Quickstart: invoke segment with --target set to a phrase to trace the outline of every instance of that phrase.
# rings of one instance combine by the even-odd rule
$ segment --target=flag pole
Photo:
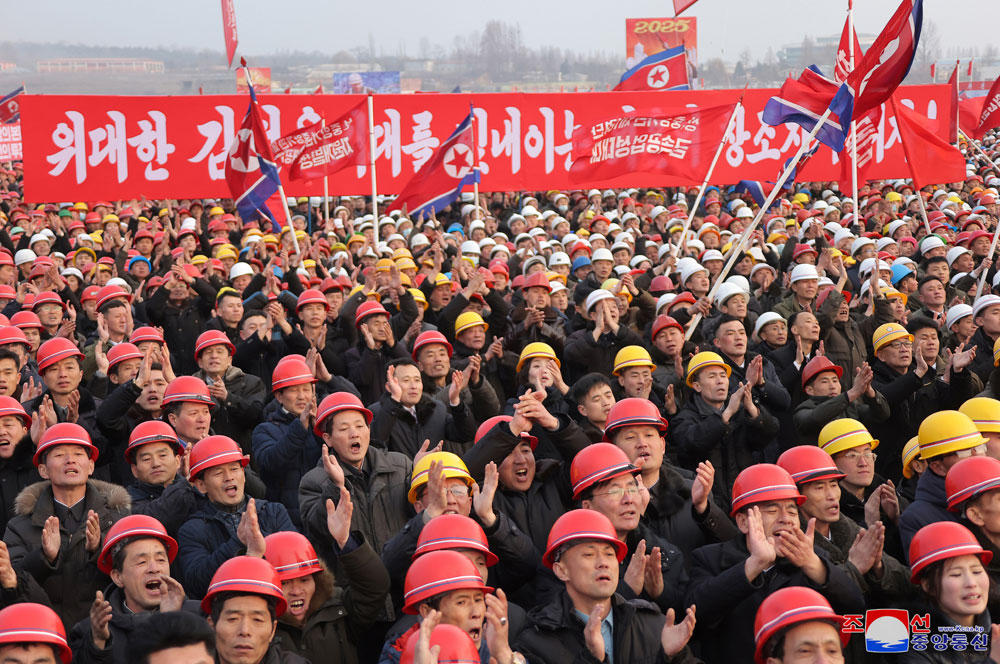
[[[852,118],[851,125],[851,159],[853,210],[856,219],[859,212],[858,187],[857,127],[857,122]],[[849,0],[848,13],[848,33],[850,66],[852,72],[855,66],[855,35],[853,11],[853,0]]]
[[[330,218],[329,207],[329,186],[328,175],[324,175],[323,182],[324,210],[324,226],[328,223]],[[325,130],[325,115],[321,119],[321,127]]]
[[[476,175],[474,182],[474,203],[473,216],[472,220],[478,220],[480,212],[479,209],[480,204],[479,191],[479,179],[481,176],[479,169],[478,146],[478,124],[472,103],[470,101],[470,112],[472,117],[473,139],[473,147],[474,171]]]
[[[377,183],[375,165],[375,150],[374,119],[374,113],[373,92],[369,89],[368,96],[369,136],[369,150],[370,154],[369,165],[371,177],[372,191],[372,206],[374,223],[377,230],[378,226]]]
[[[733,128],[737,114],[742,105],[743,94],[740,98],[734,108],[728,122],[722,139],[710,164],[704,180],[699,189],[698,193],[682,228],[680,239],[677,244],[673,246],[672,256],[676,259],[683,244],[714,171],[718,160],[722,153],[727,141],[730,132]],[[668,267],[664,272],[664,276],[669,276],[672,267]]]
[[[990,249],[987,255],[991,260],[994,258],[998,242],[1000,238],[1000,222],[995,227]],[[989,270],[984,268],[980,276],[975,298],[974,299],[974,304],[982,297],[984,285]]]
[[[981,148],[974,140],[970,137],[959,127],[959,134],[964,137],[969,144],[973,146],[986,161],[992,166],[994,162]]]
[[[735,263],[737,257],[742,251],[776,197],[819,131],[831,114],[833,109],[828,107],[807,136],[802,142],[797,152],[789,162],[784,171],[778,179],[764,203],[759,209],[751,224],[744,230],[736,244],[732,247],[727,261],[707,296],[710,302],[714,298],[718,290]],[[693,315],[685,334],[686,341],[690,339],[702,318],[701,312]]]
[[[287,198],[285,194],[279,173],[277,178],[279,194],[285,214],[286,226],[292,237],[295,254],[300,254],[300,249],[292,222],[287,202]],[[253,90],[253,83],[249,69],[244,58],[241,58],[241,64],[244,70],[246,80],[251,91]],[[252,94],[251,96],[255,103],[255,98]]]

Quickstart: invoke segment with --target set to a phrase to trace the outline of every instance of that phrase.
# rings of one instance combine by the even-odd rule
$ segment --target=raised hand
[[[255,505],[255,501],[252,497],[247,503],[247,507],[237,527],[237,538],[247,547],[247,556],[263,557],[266,547],[264,539],[260,529]]]
[[[691,488],[691,498],[693,506],[698,514],[702,514],[708,509],[711,492],[714,482],[714,466],[709,462],[705,461],[698,464],[696,471],[696,476]]]
[[[645,538],[637,545],[624,575],[623,580],[636,595],[641,594],[644,585],[645,577],[645,569],[647,561]]]
[[[335,506],[331,499],[326,499],[327,529],[340,548],[345,547],[349,539],[353,512],[353,505],[348,490],[341,485],[339,503]]]
[[[659,547],[654,547],[648,555],[644,567],[643,584],[643,588],[648,597],[656,599],[663,593],[664,587],[664,582],[662,570],[662,555]]]
[[[335,456],[331,454],[328,446],[324,444],[323,449],[322,462],[327,475],[336,486],[343,487],[345,484],[345,477],[344,472]]]
[[[101,534],[100,521],[98,515],[94,510],[89,510],[86,521],[86,550],[91,553],[97,551],[101,544]]]
[[[443,445],[443,441],[439,441],[435,446],[431,447],[429,439],[425,439],[415,455],[413,461],[415,466],[420,460],[422,458],[428,454],[434,453],[442,451]]]
[[[781,531],[776,541],[776,551],[783,557],[804,571],[815,582],[817,575],[825,577],[825,568],[815,551],[814,546],[815,524],[816,520],[813,518],[809,520],[807,528],[804,532],[798,528],[792,531]]]
[[[108,641],[111,637],[109,626],[112,616],[112,608],[110,603],[106,601],[102,592],[97,590],[90,611],[91,636],[94,644],[98,650],[104,650]]]
[[[482,524],[488,528],[493,526],[497,518],[493,509],[494,497],[499,484],[499,473],[496,463],[492,461],[485,468],[484,480],[481,490],[478,483],[473,483],[473,505],[475,513],[479,518]]]
[[[772,565],[776,559],[777,553],[775,539],[765,535],[759,508],[755,505],[747,513],[747,543],[750,555],[745,564],[745,573],[748,580],[752,582],[761,573]]]
[[[16,573],[12,565],[7,544],[0,540],[0,587],[11,590],[16,588],[18,582]]]
[[[898,521],[900,514],[900,508],[895,488],[891,480],[887,480],[884,484],[879,487],[878,493],[880,494],[879,503],[881,510],[888,518],[894,522]]]
[[[51,516],[46,519],[43,527],[41,541],[43,554],[50,564],[54,564],[61,550],[61,542],[60,523],[58,517]]]
[[[69,394],[67,402],[67,410],[66,421],[68,422],[77,423],[79,416],[79,412],[80,394],[79,390],[75,390]]]
[[[186,599],[186,594],[182,584],[167,573],[160,576],[161,590],[165,588],[165,593],[162,598],[159,607],[161,612],[165,612],[181,610]]]
[[[596,660],[603,662],[606,658],[605,646],[601,628],[604,615],[604,607],[596,603],[589,616],[584,629],[585,642],[590,653]]]
[[[385,388],[393,401],[400,402],[401,400],[402,390],[395,376],[395,366],[388,366],[386,374],[386,379]],[[363,331],[365,328],[363,325],[362,327]],[[366,336],[370,337],[370,333]],[[453,384],[454,382],[454,374],[453,376]]]
[[[685,619],[675,625],[675,613],[673,608],[668,609],[665,619],[665,623],[661,635],[661,645],[667,657],[671,657],[679,653],[689,642],[696,624],[696,605],[691,605],[686,611]]]
[[[853,544],[850,548],[848,558],[849,562],[855,566],[861,574],[866,574],[878,563],[881,567],[881,560],[882,546],[884,542],[884,526],[880,522],[867,529],[861,529],[858,533]]]

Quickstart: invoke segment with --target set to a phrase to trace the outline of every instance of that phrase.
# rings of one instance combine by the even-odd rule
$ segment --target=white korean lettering
[[[65,114],[70,123],[60,122],[52,134],[52,142],[59,151],[46,157],[47,161],[54,166],[48,173],[53,176],[58,176],[66,169],[70,162],[74,162],[75,178],[77,184],[82,183],[86,178],[87,171],[86,150],[86,138],[84,116],[76,111],[66,111]]]
[[[88,132],[91,142],[91,148],[88,160],[89,166],[97,166],[105,161],[116,166],[116,175],[119,183],[123,183],[128,176],[127,149],[127,142],[124,114],[118,111],[108,111],[107,114],[112,122],[96,128]]]
[[[402,152],[413,158],[413,168],[415,174],[423,165],[433,154],[435,149],[440,145],[440,141],[434,136],[430,126],[434,115],[428,111],[412,114],[411,118],[413,122],[412,131],[412,142],[402,147]]]
[[[196,155],[187,160],[192,163],[198,163],[207,160],[208,172],[211,180],[220,180],[225,178],[225,165],[230,144],[235,136],[234,110],[227,106],[218,105],[214,107],[216,112],[221,116],[222,121],[213,120],[197,126],[198,131],[206,140],[202,147]]]
[[[166,118],[165,114],[159,111],[149,111],[148,114],[152,120],[138,120],[140,133],[128,139],[128,144],[135,148],[139,161],[146,164],[145,177],[147,181],[165,181],[169,176],[168,168],[154,168],[154,162],[162,167],[166,163],[168,156],[176,150],[175,146],[167,141]]]

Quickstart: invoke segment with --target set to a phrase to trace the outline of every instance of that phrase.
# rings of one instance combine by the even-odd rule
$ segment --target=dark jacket
[[[237,536],[237,527],[246,508],[246,498],[236,511],[224,512],[207,500],[181,527],[178,536],[179,550],[177,560],[179,568],[183,571],[184,586],[190,597],[204,597],[212,576],[221,564],[230,558],[245,554],[246,548]],[[255,504],[261,533],[265,536],[281,531],[295,531],[284,505],[276,502],[257,500]]]
[[[778,589],[790,586],[806,586],[824,594],[836,613],[863,613],[865,603],[860,590],[839,567],[831,563],[822,549],[815,549],[827,570],[826,582],[821,585],[814,584],[801,569],[784,559],[778,559],[774,565],[751,581],[747,580],[744,565],[749,556],[744,537],[726,542],[708,545],[694,551],[687,603],[697,606],[696,636],[701,635],[702,655],[709,662],[753,663],[754,641],[754,622],[757,609],[765,598]]]
[[[327,662],[331,664],[358,664],[357,644],[365,639],[367,629],[375,622],[389,588],[389,578],[377,555],[359,532],[351,535],[361,545],[338,556],[349,586],[333,587],[331,595],[321,595],[318,587],[304,624],[296,626],[284,618],[279,618],[275,642],[285,651],[296,653],[313,662]]]
[[[131,481],[131,472],[124,476],[120,476],[123,471],[121,464],[116,459],[121,459],[128,441],[109,441],[102,433],[97,423],[97,410],[102,402],[94,397],[82,386],[78,389],[80,397],[77,423],[85,429],[91,437],[91,441],[98,449],[99,454],[94,475],[95,478],[123,485]],[[42,394],[33,400],[23,403],[26,412],[33,413],[37,411],[41,402],[49,392],[47,388]],[[66,422],[65,410],[55,406],[56,415],[59,422]]]
[[[267,488],[265,496],[267,500],[279,502],[285,506],[293,523],[301,528],[301,519],[299,511],[298,490],[302,477],[316,466],[322,453],[323,440],[313,431],[304,428],[299,418],[278,405],[270,410],[266,420],[254,429],[252,439],[253,459]]]
[[[216,290],[206,279],[196,278],[191,286],[198,294],[185,300],[180,307],[170,303],[168,290],[162,287],[156,290],[149,299],[147,310],[152,324],[163,328],[164,339],[167,345],[175,355],[178,363],[173,367],[177,375],[193,374],[198,368],[194,354],[196,338],[205,330],[205,325],[211,317],[211,313],[215,303]]]
[[[865,509],[866,502],[879,487],[886,483],[886,479],[876,472],[870,485],[864,488],[863,499],[859,499],[856,495],[842,488],[840,502],[840,508],[841,516],[850,519],[861,528],[867,528]],[[905,561],[906,557],[900,539],[899,527],[880,507],[880,518],[885,528],[885,538],[884,551],[898,560]],[[901,513],[906,510],[910,503],[897,488],[897,499]]]
[[[41,537],[46,519],[55,514],[55,501],[50,482],[44,481],[30,485],[19,494],[15,502],[16,515],[8,523],[4,538],[9,551],[11,563],[16,570],[24,569],[32,575],[45,591],[64,624],[74,624],[88,615],[97,590],[104,590],[109,580],[97,567],[98,550],[91,553],[86,550],[86,525],[85,518],[76,532],[69,532],[61,525],[60,529],[62,542],[59,554],[54,563],[49,563],[42,552]],[[125,488],[97,480],[91,479],[87,484],[83,510],[84,517],[91,509],[98,515],[103,538],[114,523],[129,513],[130,500]]]
[[[169,486],[153,485],[136,480],[127,487],[132,503],[132,513],[149,515],[160,521],[172,537],[177,538],[180,528],[188,519],[206,500],[179,472]]]
[[[216,402],[217,406],[212,411],[212,428],[215,434],[225,435],[236,441],[244,452],[251,450],[251,440],[254,428],[262,419],[262,412],[267,396],[262,380],[234,366],[230,366],[222,377],[228,395],[224,403]],[[210,378],[200,370],[192,374],[210,385]],[[255,459],[259,469],[260,462]]]
[[[510,313],[510,320],[504,342],[505,347],[512,352],[519,353],[527,344],[535,342],[544,342],[551,346],[558,356],[562,356],[564,345],[566,340],[565,327],[567,320],[565,314],[550,306],[544,308],[544,319],[540,325],[527,326],[525,322],[527,314],[527,307],[523,303]]]
[[[598,372],[610,376],[612,372],[614,358],[618,351],[627,346],[644,344],[639,334],[621,322],[617,334],[606,332],[595,341],[593,334],[595,325],[591,321],[586,329],[576,331],[567,340],[565,350],[566,366],[563,371],[568,371],[567,383],[571,384],[587,373]]]
[[[397,337],[397,344],[389,349],[386,345],[376,349],[369,348],[363,339],[354,347],[348,350],[344,357],[348,370],[348,378],[357,388],[364,404],[374,404],[383,393],[386,380],[386,373],[389,363],[397,359],[410,357],[404,345]]]
[[[845,322],[835,320],[844,296],[834,288],[815,313],[821,329],[821,339],[824,343],[826,357],[845,370],[841,379],[846,391],[853,383],[855,372],[868,358],[872,344],[873,333],[880,325],[893,321],[892,309],[885,298],[876,298],[875,303],[875,311],[873,316],[858,320],[851,316]]]
[[[0,459],[0,504],[3,508],[0,512],[0,525],[5,530],[9,519],[15,515],[15,501],[17,497],[26,486],[42,481],[32,460],[35,447],[28,434],[17,443],[12,456],[8,459]]]
[[[567,593],[563,591],[556,601],[536,608],[528,613],[528,624],[512,647],[523,654],[528,662],[543,664],[596,664],[600,661],[589,652],[583,633],[585,623],[577,614]],[[612,653],[615,662],[621,664],[646,664],[685,663],[697,661],[687,647],[671,659],[664,654],[660,641],[664,618],[654,604],[638,599],[627,600],[615,593],[612,597],[613,642]]]
[[[445,441],[444,450],[461,454],[472,444],[476,430],[476,423],[466,403],[460,397],[458,406],[452,406],[423,393],[414,408],[415,415],[385,392],[370,408],[373,414],[371,426],[371,440],[374,445],[414,458],[425,440],[430,440],[432,447],[441,441]]]
[[[959,521],[958,514],[947,509],[947,496],[945,488],[945,479],[929,468],[920,476],[916,491],[916,498],[902,513],[899,519],[899,531],[904,553],[908,555],[910,543],[913,537],[922,527],[938,521]]]
[[[248,374],[254,375],[261,379],[268,393],[271,389],[271,382],[273,371],[280,359],[290,354],[306,355],[310,347],[308,340],[298,331],[293,329],[292,333],[287,337],[280,337],[274,333],[271,341],[264,341],[258,334],[254,334],[236,344],[236,350],[233,360],[234,365],[238,367]]]
[[[123,455],[131,432],[138,424],[152,419],[152,413],[142,409],[137,403],[143,390],[135,385],[134,380],[130,380],[111,390],[98,406],[96,413],[97,426],[109,443],[108,457],[113,468],[113,475],[120,478],[122,484],[126,485],[131,482],[132,474],[130,465]]]
[[[976,355],[969,368],[974,373],[978,375],[984,384],[988,382],[990,373],[994,370],[993,355],[993,349],[995,341],[988,335],[983,327],[979,327],[966,345],[965,350],[969,350],[970,347],[976,347]]]
[[[713,494],[720,505],[729,505],[732,485],[740,471],[750,465],[763,461],[761,451],[778,432],[779,422],[760,404],[757,418],[749,419],[744,407],[727,423],[722,420],[722,411],[711,407],[699,394],[695,394],[671,420],[668,432],[671,443],[677,450],[679,462],[682,467],[693,471],[702,460],[711,462],[716,472],[713,488]]]
[[[886,420],[891,414],[888,404],[883,396],[876,390],[873,399],[864,394],[859,401],[849,402],[846,391],[835,397],[810,396],[796,407],[793,417],[798,436],[794,444],[816,445],[818,441],[818,435],[824,426],[835,419],[848,418],[860,421],[868,428]]]
[[[910,615],[915,617],[929,614],[929,637],[922,640],[926,647],[917,651],[913,646],[915,640],[912,635],[909,650],[899,655],[899,663],[904,664],[992,664],[993,660],[988,650],[991,630],[991,614],[988,609],[976,617],[971,631],[965,634],[968,646],[961,651],[952,647],[942,650],[936,649],[930,638],[939,633],[947,638],[952,636],[951,632],[957,625],[938,608],[925,605],[918,605],[911,608]],[[942,628],[949,631],[944,632]]]

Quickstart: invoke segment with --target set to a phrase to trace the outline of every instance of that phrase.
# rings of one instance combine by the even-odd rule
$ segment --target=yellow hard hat
[[[912,461],[917,458],[919,451],[919,440],[917,436],[914,436],[905,444],[902,453],[902,472],[904,477],[908,479],[913,477]]]
[[[618,376],[623,369],[630,367],[646,366],[652,370],[656,369],[656,365],[652,361],[649,353],[644,347],[636,345],[630,345],[619,350],[614,359],[613,368],[613,375]]]
[[[84,212],[88,211],[88,205],[84,202],[76,202],[71,208],[77,211]]]
[[[904,306],[906,306],[908,299],[908,295],[894,288],[891,287],[884,289],[883,294],[886,299],[896,298],[901,300]]]
[[[378,259],[375,265],[376,272],[390,272],[394,264],[393,260],[388,258],[381,258],[383,259]]]
[[[438,273],[435,278],[434,287],[446,286],[451,287],[453,283],[443,273],[439,272]]]
[[[1000,337],[994,343],[993,350],[994,366],[1000,366]]]
[[[541,357],[554,360],[557,366],[561,368],[561,363],[550,345],[543,342],[534,342],[526,345],[521,352],[516,368],[516,371],[520,372],[524,364],[534,358]]]
[[[546,271],[546,276],[550,282],[559,280],[564,286],[568,284],[568,279],[566,275],[559,273],[551,271]]]
[[[262,241],[263,241],[265,245],[271,244],[272,245],[278,245],[278,239],[272,234],[267,234],[262,237]]]
[[[931,459],[943,455],[974,448],[987,442],[971,418],[967,415],[961,412],[953,410],[942,410],[928,416],[921,422],[918,432],[921,459]]]
[[[601,289],[611,291],[613,291],[619,283],[619,279],[611,278],[604,281],[601,285]],[[627,288],[623,288],[617,293],[617,297],[622,297],[630,304],[632,300],[631,292]]]
[[[232,248],[224,247],[219,250],[216,255],[216,258],[220,259],[229,258],[235,259],[238,257],[236,252]],[[306,267],[310,267],[307,264]],[[314,265],[315,267],[315,263],[313,260]]]
[[[399,274],[401,284],[408,289],[412,286],[412,282],[409,276],[404,273]]]
[[[473,312],[464,312],[458,316],[455,323],[455,335],[457,335],[468,329],[478,326],[488,329],[488,325],[484,320],[480,314]]]
[[[204,255],[200,254],[195,254],[191,259],[191,264],[195,265],[199,265],[203,264],[208,261],[208,257]]]
[[[873,438],[865,426],[857,420],[849,418],[841,418],[830,422],[823,427],[818,436],[818,445],[825,451],[832,456],[840,452],[869,444],[873,450],[878,446],[879,441]]]
[[[307,269],[316,267],[316,261],[313,259],[304,259],[303,262],[303,267]],[[220,252],[219,258],[222,257]]]
[[[410,292],[416,302],[422,305],[425,310],[429,305],[426,299],[426,297],[421,290],[414,288],[408,288],[407,290]]]
[[[439,462],[443,464],[442,474],[445,479],[457,478],[464,480],[471,490],[474,481],[462,459],[454,453],[448,452],[435,452],[423,456],[413,467],[409,492],[407,497],[411,504],[416,502],[418,492],[428,481],[429,470],[432,462]]]
[[[223,208],[216,206],[211,208],[209,212],[209,216],[223,215],[225,212]]]
[[[876,353],[883,347],[891,343],[896,340],[905,338],[912,342],[914,337],[907,332],[903,326],[897,323],[888,323],[877,328],[873,335],[873,346]]]
[[[808,195],[804,193],[800,192],[801,193],[796,193],[793,197],[793,201],[801,203],[806,203],[810,200]]]
[[[693,380],[697,373],[704,368],[711,366],[719,366],[723,368],[728,376],[731,376],[731,368],[724,361],[720,355],[714,352],[709,351],[705,351],[697,354],[692,357],[688,364],[686,379],[686,383],[689,387],[693,387]]]
[[[1000,433],[1000,400],[986,397],[977,397],[966,400],[958,410],[969,417],[975,424],[980,433]]]
[[[106,214],[102,220],[102,224],[113,223],[120,223],[120,220],[118,216],[114,214]]]
[[[399,248],[394,250],[392,254],[392,258],[394,261],[398,260],[402,258],[408,258],[412,260],[413,256],[410,250],[405,248]]]
[[[396,265],[397,269],[401,271],[409,269],[418,270],[417,266],[413,260],[413,259],[406,257],[402,257],[394,261]]]
[[[891,191],[886,194],[885,200],[891,202],[900,202],[903,200],[901,194],[895,191]]]

